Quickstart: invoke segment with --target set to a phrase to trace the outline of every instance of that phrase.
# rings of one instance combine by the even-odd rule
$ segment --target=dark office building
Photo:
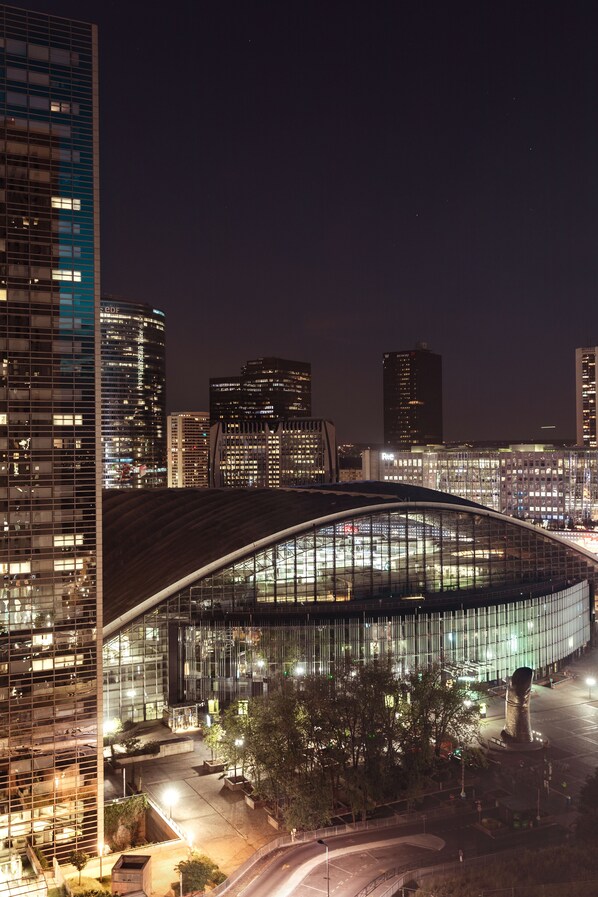
[[[165,313],[146,304],[126,301],[112,297],[104,297],[101,302],[102,368],[102,429],[103,484],[105,488],[165,487],[167,480],[166,447]]]
[[[240,377],[223,377],[210,379],[210,422],[259,419],[278,420],[300,417],[311,417],[311,364],[304,362],[294,361],[273,357],[267,357],[248,361],[244,364]]]
[[[241,417],[241,376],[225,377],[210,378],[209,385],[209,410],[211,423],[216,423],[220,421],[238,421]]]
[[[410,447],[414,445],[441,444],[443,440],[442,405],[442,356],[431,352],[423,342],[413,350],[385,353],[383,364],[384,438],[385,445],[396,447]]]
[[[0,606],[0,862],[6,893],[39,893],[34,879],[12,891],[5,875],[18,880],[27,844],[63,861],[76,846],[94,853],[101,838],[102,748],[98,741],[99,684],[102,676],[97,637],[102,618],[96,531],[101,499],[96,452],[96,397],[99,386],[99,334],[96,315],[99,304],[97,40],[95,25],[31,12],[2,5],[0,9],[0,78],[4,112],[0,119],[2,180],[0,215],[0,318],[2,323],[0,390],[1,525],[0,570],[3,575]]]

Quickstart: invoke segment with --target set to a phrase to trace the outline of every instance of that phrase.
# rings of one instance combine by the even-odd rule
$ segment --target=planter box
[[[284,825],[283,821],[276,818],[268,813],[267,816],[268,823],[277,830],[284,829]]]
[[[212,761],[210,760],[204,760],[203,765],[204,769],[209,773],[213,773],[220,772],[224,771],[225,767],[225,763],[222,761],[217,759]]]
[[[245,790],[250,783],[242,776],[225,776],[224,781],[225,787],[232,791],[241,791]]]
[[[118,753],[115,754],[115,765],[118,767],[129,765],[139,762],[144,762],[153,759],[158,759],[177,754],[193,752],[195,748],[193,740],[189,738],[179,738],[160,743],[160,750],[156,753],[149,753],[145,754],[141,753],[130,756]]]
[[[250,794],[246,793],[244,798],[245,802],[249,808],[254,809],[259,809],[265,806],[266,802],[265,799],[254,797]]]

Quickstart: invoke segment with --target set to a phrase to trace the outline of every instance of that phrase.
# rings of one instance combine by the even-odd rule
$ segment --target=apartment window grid
[[[5,89],[1,121],[0,251],[2,258],[0,360],[0,508],[3,533],[0,564],[4,572],[0,601],[0,742],[0,841],[20,851],[28,840],[62,859],[76,846],[93,848],[101,831],[99,796],[102,771],[98,762],[98,599],[96,581],[95,337],[97,212],[95,76],[96,39],[94,26],[0,6],[0,51]],[[76,269],[57,259],[76,259]]]

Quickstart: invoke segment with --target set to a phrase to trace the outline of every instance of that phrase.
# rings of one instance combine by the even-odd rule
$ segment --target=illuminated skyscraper
[[[311,416],[311,365],[306,362],[293,361],[274,357],[265,357],[247,361],[242,369],[241,376],[212,378],[210,382],[210,422],[257,419],[276,420]]]
[[[242,417],[241,400],[241,379],[239,375],[230,377],[224,377],[210,378],[209,387],[210,423],[238,420]]]
[[[208,486],[209,464],[209,414],[205,412],[178,412],[167,416],[168,486],[182,488],[193,487],[204,488]]]
[[[576,348],[576,434],[577,444],[589,448],[596,448],[598,444],[597,421],[596,417],[597,397],[597,386],[596,365],[598,354],[598,346]]]
[[[3,579],[0,603],[0,844],[24,852],[27,840],[62,859],[77,846],[94,851],[101,832],[102,749],[98,737],[98,715],[101,710],[101,659],[97,638],[102,626],[96,536],[100,497],[97,457],[96,402],[99,372],[99,276],[97,42],[95,26],[0,5],[0,44],[3,114],[0,118],[3,180],[0,195],[0,316],[3,324],[0,345],[0,431],[2,536],[0,562]]]
[[[383,363],[384,442],[388,445],[399,448],[408,448],[414,445],[441,444],[443,439],[442,396],[442,360],[440,355],[431,352],[425,343],[421,343],[413,350],[385,353]]]
[[[214,487],[256,487],[279,488],[337,482],[338,476],[335,427],[331,422],[319,419],[293,419],[273,421],[260,420],[231,422],[220,422],[212,426],[210,432],[210,484]]]
[[[103,297],[101,302],[102,366],[102,432],[103,482],[104,488],[154,487],[166,485],[166,444],[165,321],[164,312],[145,304],[126,301],[112,297]]]

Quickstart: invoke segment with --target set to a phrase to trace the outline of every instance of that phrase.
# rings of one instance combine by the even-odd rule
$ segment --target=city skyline
[[[231,4],[206,8],[192,2],[177,2],[170,17],[157,21],[138,3],[48,1],[15,5],[98,22],[100,30],[103,291],[164,307],[169,320],[168,410],[207,406],[209,377],[238,368],[245,358],[274,355],[311,361],[313,373],[313,415],[335,420],[340,440],[382,442],[382,356],[425,339],[444,359],[445,439],[543,439],[542,426],[555,425],[554,439],[573,438],[575,431],[575,347],[596,343],[592,315],[598,272],[592,237],[598,227],[595,166],[598,127],[593,112],[597,81],[592,43],[597,13],[585,3],[566,11],[561,4],[517,5],[432,4],[422,8],[384,2],[371,9],[360,3],[315,5]],[[195,351],[195,331],[204,334],[201,354]]]

